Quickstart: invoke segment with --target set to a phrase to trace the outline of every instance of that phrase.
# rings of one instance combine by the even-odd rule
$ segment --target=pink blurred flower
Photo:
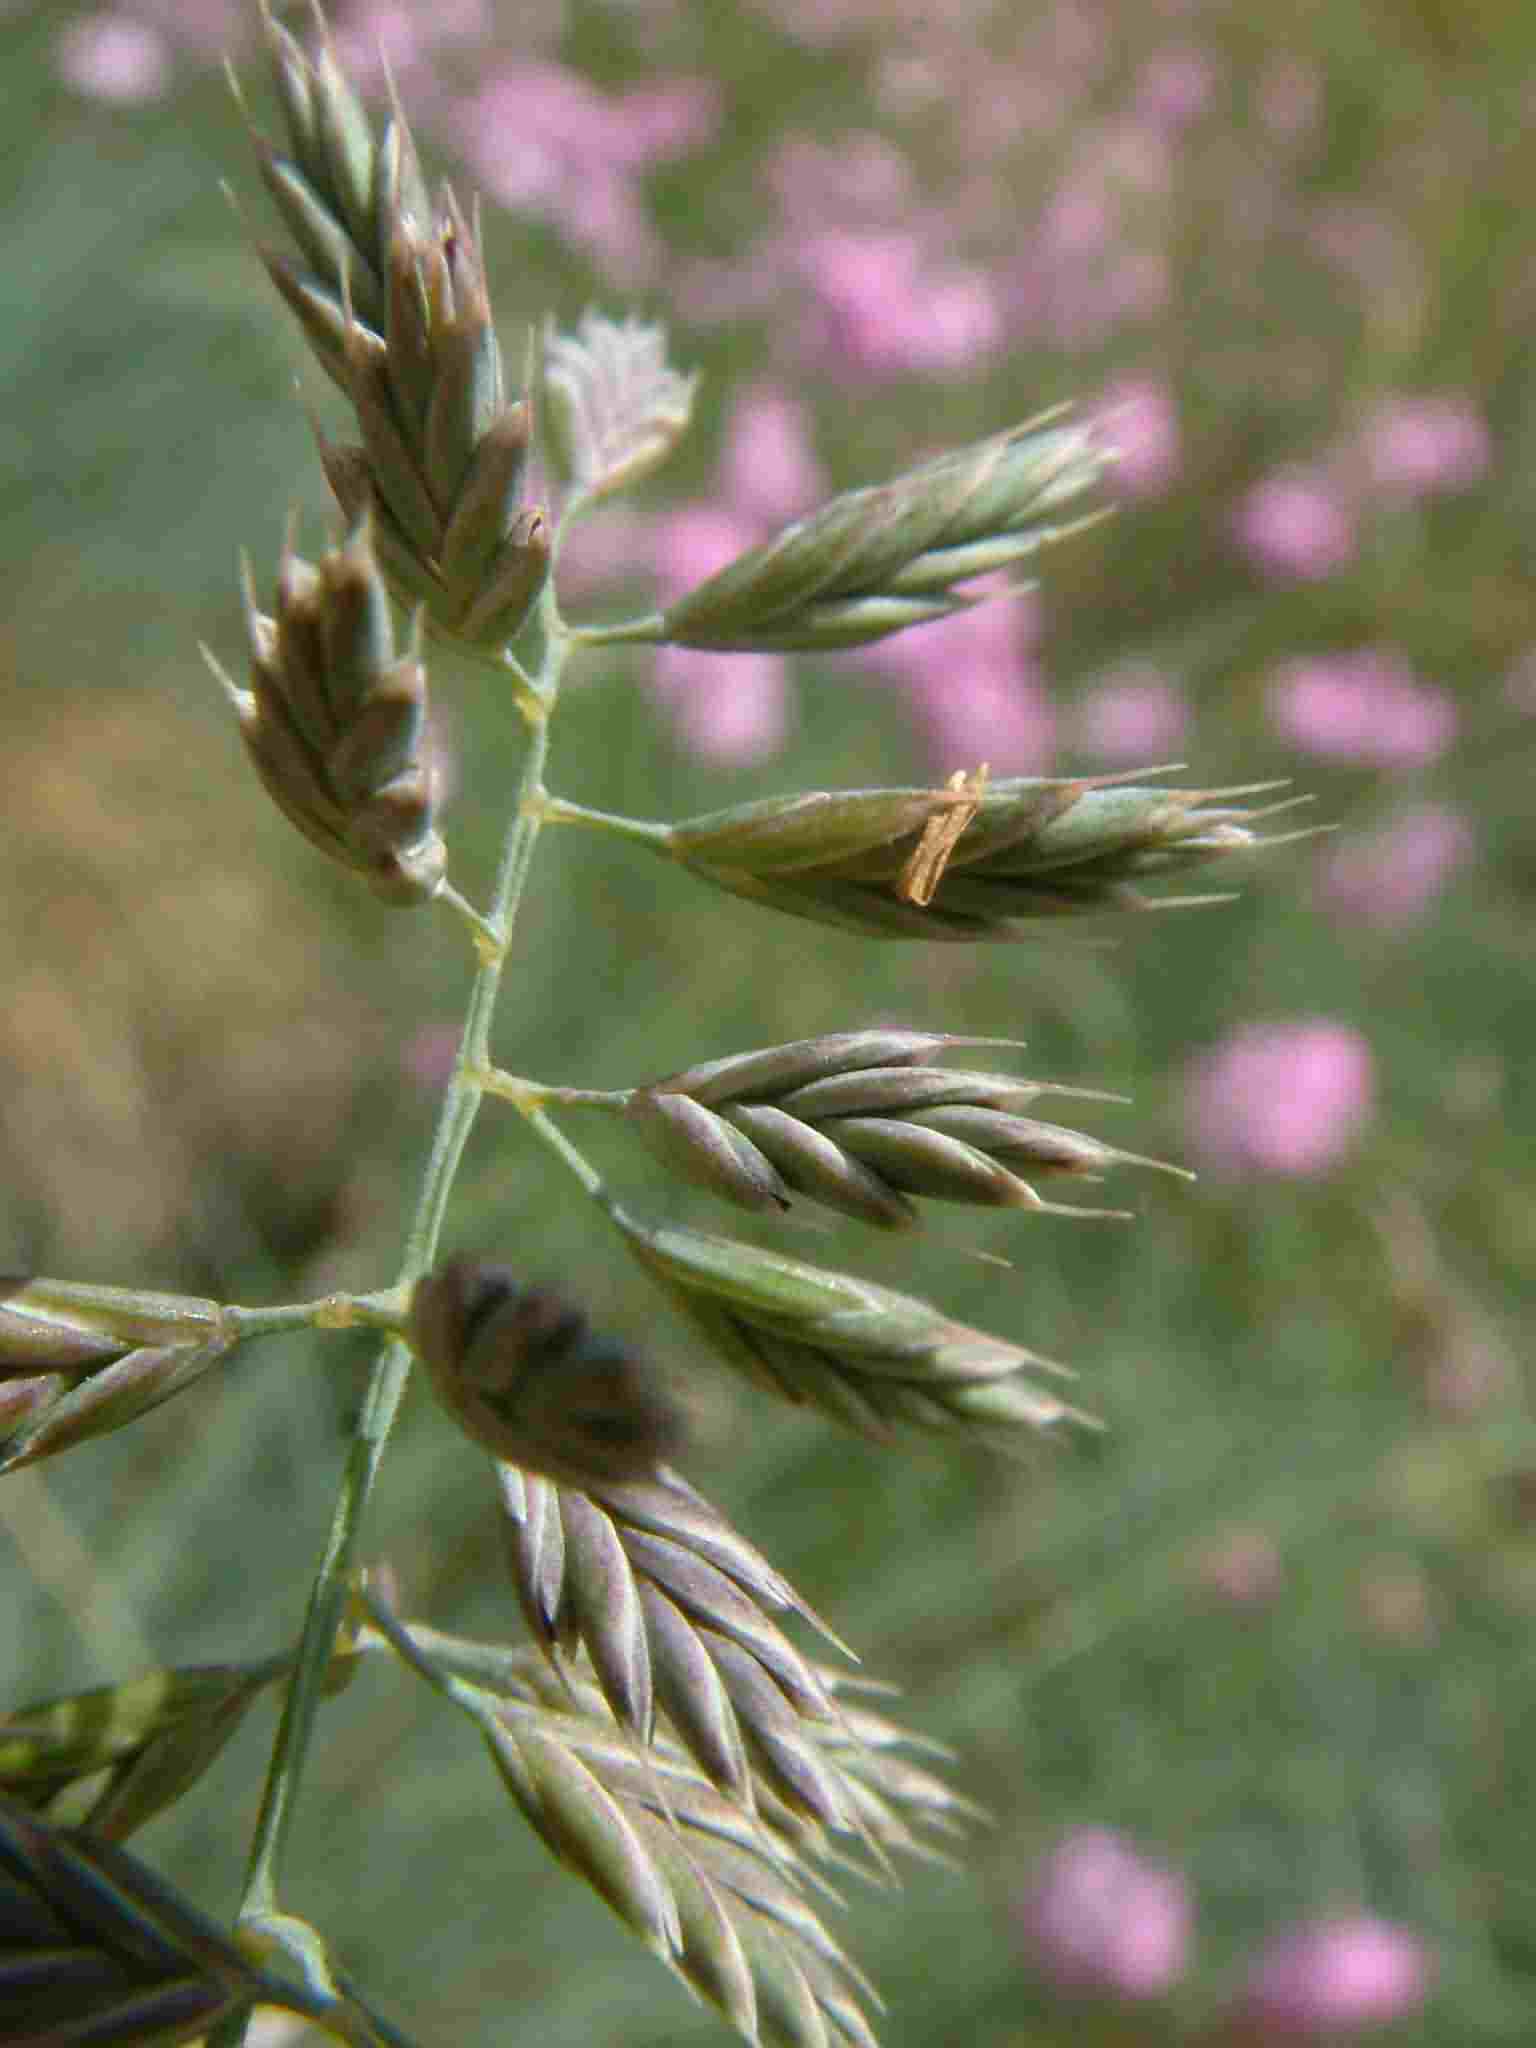
[[[1075,708],[1075,740],[1083,750],[1117,765],[1154,764],[1179,747],[1187,727],[1187,708],[1179,690],[1149,664],[1132,664],[1083,694]]]
[[[746,765],[770,756],[782,745],[789,718],[788,669],[782,658],[773,654],[722,654],[714,651],[663,647],[656,654],[649,686],[655,698],[669,711],[682,745],[705,759]],[[718,571],[761,539],[759,525],[721,506],[700,502],[678,507],[656,523],[652,533],[652,558],[664,603]]]
[[[1420,1938],[1404,1927],[1366,1914],[1347,1914],[1306,1923],[1276,1938],[1262,1954],[1250,1978],[1239,2008],[1242,2018],[1263,2028],[1265,2040],[1334,2039],[1338,2034],[1387,2025],[1419,2011],[1429,1994],[1433,1976],[1432,1955]]]
[[[729,423],[721,466],[721,482],[730,505],[767,527],[776,527],[798,516],[826,494],[826,481],[815,456],[807,407],[781,386],[764,380],[751,385],[737,398]]]
[[[1290,469],[1275,473],[1252,487],[1238,504],[1233,529],[1239,545],[1262,574],[1276,581],[1322,581],[1347,566],[1354,557],[1356,541],[1354,516],[1327,477],[1317,470]]]
[[[1040,771],[1049,761],[1055,738],[1055,714],[1033,653],[1039,630],[1038,604],[1032,593],[1023,591],[997,597],[942,620],[910,629],[868,648],[863,661],[902,688],[924,738],[929,761],[937,777],[988,763],[993,775]]]
[[[723,506],[705,501],[695,501],[673,508],[652,524],[650,545],[653,569],[661,585],[664,602],[669,602],[721,569],[760,540],[758,524]]]
[[[1135,86],[1134,105],[1137,114],[1162,127],[1176,130],[1191,123],[1208,108],[1215,91],[1218,72],[1209,51],[1193,43],[1167,46],[1155,52],[1144,65]]]
[[[649,577],[657,544],[653,520],[629,503],[611,499],[568,529],[560,550],[559,577],[562,604],[575,600],[586,601],[618,584]]]
[[[798,244],[793,261],[811,302],[805,345],[808,355],[830,372],[847,377],[889,377],[970,368],[995,353],[1003,339],[1002,313],[996,290],[985,272],[972,266],[930,260],[917,236],[906,230],[853,230],[835,227],[807,234]]]
[[[1015,1922],[1032,1959],[1060,1989],[1128,2000],[1154,1999],[1166,1993],[1185,1973],[1192,1936],[1193,1912],[1187,1884],[1177,1872],[1148,1860],[1123,1836],[1106,1828],[1084,1827],[1067,1832],[1041,1861],[1015,1911]]]
[[[1456,707],[1449,693],[1420,682],[1402,656],[1389,649],[1365,648],[1299,660],[1284,665],[1269,685],[1268,712],[1275,730],[1293,745],[1326,758],[1386,768],[1418,767],[1438,758],[1454,740]]]
[[[252,29],[250,10],[238,0],[136,0],[133,15],[161,32],[173,46],[193,52],[203,61],[215,62],[228,55],[232,45]]]
[[[453,110],[449,126],[477,178],[502,205],[553,219],[566,233],[596,250],[622,280],[644,278],[656,259],[657,248],[637,181],[652,165],[684,154],[711,138],[722,115],[718,89],[707,80],[688,77],[661,79],[610,95],[564,65],[538,61],[502,67]]]
[[[1269,1605],[1279,1594],[1283,1581],[1283,1558],[1273,1539],[1261,1527],[1235,1526],[1224,1531],[1202,1551],[1194,1561],[1194,1573],[1200,1584],[1224,1603],[1238,1609]]]
[[[62,81],[81,96],[121,106],[149,103],[163,95],[171,82],[171,60],[166,41],[156,29],[127,15],[104,11],[74,19],[60,34],[56,47],[56,64]]]
[[[407,1079],[423,1092],[435,1093],[445,1085],[454,1071],[461,1037],[461,1027],[450,1022],[421,1025],[405,1043],[400,1056],[401,1067]]]
[[[332,35],[348,78],[370,93],[391,77],[399,83],[427,62],[434,50],[446,43],[478,41],[490,37],[493,26],[485,0],[434,0],[431,8],[423,9],[417,0],[355,0],[342,21],[336,24]]]
[[[1424,804],[1410,809],[1378,830],[1330,845],[1319,869],[1319,890],[1325,904],[1336,913],[1390,931],[1413,924],[1427,913],[1453,873],[1471,856],[1474,835],[1462,812],[1445,804]]]
[[[1056,259],[1099,253],[1107,247],[1118,225],[1120,210],[1098,164],[1083,164],[1070,168],[1051,194],[1043,210],[1037,231],[1041,251]]]
[[[889,222],[911,214],[917,182],[911,162],[893,142],[873,131],[859,130],[830,143],[813,134],[791,131],[778,145],[766,169],[766,179],[789,226],[799,233],[828,226],[830,196],[835,195],[839,221]]]
[[[658,650],[650,681],[651,694],[668,709],[682,745],[700,758],[724,764],[749,765],[773,755],[784,743],[789,713],[788,669],[781,656],[769,653],[729,654],[668,646]]]
[[[1397,395],[1381,400],[1367,421],[1364,436],[1364,456],[1372,481],[1382,489],[1410,497],[1469,489],[1487,476],[1493,458],[1489,430],[1477,405],[1464,394],[1440,393],[1415,396]]]
[[[1220,1178],[1235,1179],[1265,1174],[1300,1178],[1324,1175],[1346,1155],[1371,1115],[1374,1093],[1373,1060],[1368,1042],[1351,1027],[1324,1018],[1246,1025],[1194,1061],[1187,1081],[1185,1119],[1190,1145],[1202,1165]]]
[[[1180,428],[1176,402],[1166,382],[1156,376],[1130,374],[1104,391],[1094,412],[1115,452],[1114,463],[1118,483],[1132,496],[1154,496],[1170,488],[1181,468]]]

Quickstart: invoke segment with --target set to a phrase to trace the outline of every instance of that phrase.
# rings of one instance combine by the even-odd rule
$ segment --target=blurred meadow
[[[1535,626],[1536,12],[1522,0],[1310,0],[1273,12],[1219,0],[525,0],[336,0],[330,15],[357,77],[382,91],[381,45],[430,164],[482,199],[503,340],[593,307],[667,322],[675,362],[702,372],[695,429],[667,470],[576,535],[560,588],[568,617],[612,619],[686,586],[825,497],[1072,398],[1119,446],[1116,516],[1042,557],[1039,591],[834,657],[588,654],[561,705],[550,786],[587,805],[664,819],[793,788],[1184,763],[1199,786],[1288,778],[1328,830],[1244,867],[1233,902],[1122,921],[1106,950],[1051,928],[1025,947],[880,946],[742,904],[596,834],[543,837],[494,1044],[504,1065],[547,1080],[614,1089],[733,1051],[873,1023],[1022,1038],[1021,1072],[1128,1095],[1069,1121],[1202,1175],[1114,1180],[1133,1224],[951,1209],[897,1246],[795,1212],[763,1241],[905,1287],[1072,1366],[1106,1433],[1014,1463],[844,1440],[732,1383],[675,1322],[508,1111],[487,1104],[461,1176],[448,1240],[560,1285],[675,1370],[695,1420],[688,1471],[956,1756],[955,1784],[992,1814],[956,1863],[853,1898],[839,1933],[885,1995],[888,2048],[1349,2040],[1520,2045],[1536,2034],[1536,1439],[1526,1386],[1536,1221]],[[231,53],[258,123],[273,120],[247,10],[227,0],[125,0],[99,8],[2,6],[0,537],[10,595],[0,625],[0,1266],[260,1303],[382,1285],[393,1271],[470,967],[452,918],[390,911],[313,853],[262,798],[197,642],[240,671],[239,552],[267,590],[289,514],[313,556],[330,517],[303,407],[334,415],[248,245],[269,227],[219,61]],[[266,1339],[173,1406],[0,1487],[0,1675],[6,1707],[161,1665],[265,1656],[296,1635],[370,1351],[351,1337]],[[457,1721],[382,1659],[324,1711],[292,1850],[289,1904],[321,1925],[373,2001],[422,2042],[642,2048],[728,2039],[543,1852]],[[386,1466],[367,1546],[438,1627],[517,1636],[482,1458],[415,1392]],[[521,737],[502,683],[443,657],[432,672],[455,880],[483,894]],[[233,1912],[274,1721],[261,1707],[204,1783],[137,1845],[212,1914]],[[638,1208],[736,1230],[593,1117],[577,1133]]]

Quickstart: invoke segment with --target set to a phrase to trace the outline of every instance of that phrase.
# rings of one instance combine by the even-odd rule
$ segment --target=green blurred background
[[[1324,1020],[1368,1049],[1370,1110],[1307,1170],[1212,1173],[1113,1189],[1141,1212],[1134,1226],[933,1212],[917,1244],[790,1220],[775,1242],[926,1294],[1081,1371],[1082,1403],[1107,1421],[1106,1439],[1014,1466],[925,1450],[879,1454],[768,1406],[720,1374],[622,1263],[573,1185],[492,1104],[462,1174],[453,1243],[556,1281],[686,1374],[697,1430],[690,1474],[953,1746],[957,1784],[995,1816],[955,1870],[854,1897],[846,1939],[890,2001],[882,2038],[973,2047],[1205,2040],[1267,1939],[1297,1920],[1364,1911],[1410,1929],[1434,1956],[1435,1988],[1403,2042],[1527,2042],[1536,2027],[1536,1445],[1524,1386],[1536,1218],[1536,632],[1531,615],[1536,14],[1520,1],[910,9],[677,3],[336,10],[391,38],[429,161],[483,184],[501,145],[527,203],[488,208],[487,239],[510,354],[525,323],[590,305],[669,318],[676,360],[703,370],[697,426],[610,553],[638,562],[668,512],[719,490],[734,393],[754,381],[800,406],[828,488],[877,477],[1074,393],[1150,411],[1140,469],[1129,458],[1119,516],[1044,561],[1038,645],[1027,652],[1041,762],[1066,771],[1122,764],[1093,751],[1091,711],[1131,678],[1183,707],[1178,753],[1201,783],[1294,777],[1332,837],[1257,864],[1238,901],[1125,926],[1113,950],[877,947],[714,897],[617,843],[553,832],[542,844],[496,1045],[505,1064],[548,1079],[612,1088],[745,1047],[873,1021],[1027,1039],[1028,1071],[1134,1096],[1134,1107],[1084,1113],[1132,1150],[1189,1157],[1196,1061],[1254,1024]],[[401,915],[329,870],[262,801],[196,643],[241,661],[235,563],[268,577],[292,507],[311,553],[325,499],[293,381],[328,407],[220,189],[261,200],[216,61],[217,8],[12,6],[1,17],[0,1258],[76,1278],[255,1301],[374,1286],[390,1275],[466,976],[460,929],[448,917]],[[165,1663],[257,1657],[297,1630],[369,1353],[352,1339],[270,1341],[126,1434],[6,1482],[0,1675],[9,1705]],[[725,2039],[558,1871],[510,1811],[472,1737],[407,1678],[373,1667],[326,1712],[292,1852],[291,1906],[325,1927],[354,1976],[417,2039],[548,2048]],[[780,789],[909,779],[974,761],[935,760],[913,689],[849,656],[797,663],[782,737],[749,758],[689,746],[649,658],[590,659],[561,712],[551,781],[561,793],[662,818]],[[1151,1863],[1182,1874],[1195,1936],[1182,1970],[1139,2002],[1057,1988],[1017,1924],[1031,1871],[1065,1830],[1115,1829]],[[413,1613],[488,1635],[516,1633],[479,1457],[414,1395],[381,1483],[369,1552],[398,1571]],[[461,888],[487,880],[519,742],[496,678],[444,664],[433,675],[456,785],[446,827]],[[142,1853],[217,1914],[233,1909],[271,1729],[269,1712]],[[1293,667],[1374,650],[1455,712],[1418,751],[1369,731],[1346,745],[1277,712]],[[914,341],[888,298],[850,308],[808,259],[846,199],[851,233],[913,234],[919,309],[980,295],[945,347]],[[1456,866],[1391,913],[1338,880],[1339,848],[1431,808],[1455,823]],[[1371,422],[1450,393],[1488,437],[1445,469],[1371,466]],[[662,1184],[617,1132],[577,1133],[648,1212],[734,1224]],[[466,106],[489,77],[527,107],[534,170],[503,133],[466,146]],[[696,115],[626,155],[647,88],[696,95]],[[1254,493],[1276,478],[1312,493],[1280,539],[1257,532]],[[161,69],[104,63],[101,24],[129,24]]]

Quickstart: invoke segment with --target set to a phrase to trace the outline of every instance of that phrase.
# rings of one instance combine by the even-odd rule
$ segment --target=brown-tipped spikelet
[[[930,1065],[936,1055],[969,1042],[941,1034],[869,1031],[832,1034],[708,1063],[633,1091],[627,1105],[628,1118],[652,1150],[679,1174],[748,1210],[785,1208],[796,1194],[878,1227],[897,1230],[918,1220],[913,1197],[1088,1215],[1115,1213],[1050,1204],[1037,1195],[1032,1180],[1055,1177],[1098,1178],[1110,1167],[1126,1164],[1183,1171],[1021,1113],[1045,1092],[1095,1099],[1096,1091]]]
[[[183,1390],[224,1357],[238,1339],[219,1304],[214,1301],[20,1277],[0,1277],[0,1473],[33,1463],[123,1426]]]
[[[361,435],[360,444],[319,443],[326,476],[349,522],[372,513],[381,570],[401,603],[423,606],[431,630],[485,649],[500,648],[517,633],[549,572],[551,545],[546,515],[521,500],[533,429],[528,402],[508,399],[477,230],[446,185],[430,199],[408,128],[396,109],[379,137],[342,74],[321,23],[315,59],[267,15],[266,33],[288,146],[281,151],[253,132],[260,174],[296,250],[262,247],[262,261],[320,364],[349,400]]]
[[[1049,1394],[1029,1376],[1030,1369],[1063,1370],[1016,1345],[953,1321],[924,1301],[852,1275],[826,1270],[750,1244],[682,1228],[652,1228],[616,1210],[614,1215],[634,1255],[721,1355],[757,1384],[792,1402],[810,1404],[865,1435],[884,1441],[902,1426],[965,1437],[1015,1450],[1026,1433],[1091,1419]]]
[[[397,651],[387,595],[366,521],[313,566],[286,548],[280,564],[273,616],[260,612],[246,575],[246,621],[251,650],[251,689],[240,689],[207,657],[235,708],[243,740],[266,790],[289,818],[319,849],[362,875],[384,901],[406,906],[430,899],[444,880],[447,852],[434,828],[434,774],[426,752],[427,678],[418,643]]]
[[[1002,778],[976,790],[906,788],[814,793],[755,801],[672,825],[653,844],[722,889],[795,915],[872,937],[997,941],[1024,937],[1037,920],[1085,913],[1178,907],[1222,899],[1145,895],[1142,886],[1267,843],[1253,828],[1280,805],[1251,810],[1235,800],[1277,785],[1211,790],[1161,789],[1106,777],[1069,780]],[[958,804],[972,813],[924,891],[915,895],[906,880],[927,826]]]
[[[360,445],[334,444],[320,436],[321,463],[338,502],[350,520],[372,509],[381,564],[401,602],[421,605],[434,632],[481,647],[496,649],[515,636],[548,576],[552,541],[543,509],[523,503],[522,489],[533,439],[533,414],[527,399],[508,400],[475,231],[445,187],[434,220],[422,223],[403,215],[393,225],[388,254],[388,316],[381,334],[349,312],[340,335],[345,385],[362,436]]]
[[[627,1348],[590,1330],[583,1313],[545,1290],[521,1287],[506,1268],[463,1257],[448,1260],[416,1285],[408,1333],[442,1403],[470,1436],[504,1460],[578,1487],[650,1478],[681,1443],[681,1420],[652,1372]]]

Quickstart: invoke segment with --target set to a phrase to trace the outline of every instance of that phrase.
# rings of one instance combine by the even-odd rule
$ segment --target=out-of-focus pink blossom
[[[772,756],[783,744],[789,719],[789,683],[784,658],[772,653],[731,653],[670,647],[659,648],[649,684],[654,697],[667,708],[683,747],[704,760],[733,765],[749,765]]]
[[[455,1067],[462,1033],[458,1025],[447,1022],[421,1025],[405,1043],[400,1056],[402,1070],[409,1081],[424,1092],[434,1093],[445,1086]]]
[[[1167,46],[1155,52],[1143,67],[1134,89],[1134,111],[1140,116],[1164,128],[1176,130],[1192,123],[1209,107],[1216,88],[1217,69],[1209,52],[1196,43]]]
[[[559,579],[562,602],[585,601],[617,584],[638,581],[644,583],[652,576],[657,543],[653,521],[629,504],[616,498],[603,503],[591,515],[576,522],[566,533],[560,550]]]
[[[1381,489],[1409,497],[1466,490],[1483,480],[1491,467],[1491,441],[1486,423],[1477,405],[1463,393],[1397,395],[1381,401],[1367,421],[1364,436],[1364,457],[1371,480]]]
[[[996,352],[1003,339],[1002,313],[995,288],[985,272],[968,265],[930,261],[918,237],[905,230],[875,231],[832,228],[805,236],[795,251],[795,265],[810,300],[810,317],[804,343],[807,354],[831,373],[846,377],[892,377],[924,372],[933,374],[973,367]]]
[[[486,0],[436,0],[426,9],[415,0],[356,0],[333,30],[333,38],[346,75],[359,87],[370,92],[392,77],[396,82],[410,79],[411,74],[426,63],[433,51],[447,44],[488,40],[494,30]]]
[[[1008,313],[1010,329],[1068,347],[1097,345],[1123,323],[1156,315],[1167,302],[1170,274],[1160,222],[1173,185],[1173,137],[1145,118],[1101,122],[1087,131],[1023,239],[1008,281]]]
[[[165,38],[154,28],[130,16],[105,10],[73,20],[60,34],[55,53],[58,72],[64,83],[82,96],[120,106],[148,103],[164,95],[171,81],[171,57]]]
[[[1225,1530],[1194,1559],[1194,1575],[1201,1585],[1223,1603],[1238,1609],[1269,1605],[1279,1594],[1283,1581],[1283,1558],[1273,1539],[1261,1527],[1239,1526]]]
[[[1096,164],[1099,172],[1115,190],[1142,201],[1168,198],[1172,192],[1175,160],[1172,140],[1163,128],[1132,113],[1104,123],[1086,138],[1080,155]]]
[[[711,761],[746,765],[772,755],[783,743],[790,715],[788,669],[782,657],[772,654],[722,654],[714,651],[664,647],[657,652],[650,680],[651,693],[668,710],[683,746]],[[760,525],[723,506],[699,502],[677,508],[655,524],[652,535],[652,563],[665,603],[724,567],[762,538]]]
[[[914,696],[913,712],[924,734],[928,758],[946,778],[958,767],[974,768],[985,761],[994,775],[1038,772],[1048,765],[1054,745],[1055,721],[1052,704],[1036,672],[1022,664],[1011,670],[976,668],[944,684],[934,684]],[[917,630],[936,632],[944,629],[937,626]]]
[[[161,32],[173,46],[195,53],[201,60],[216,61],[228,55],[232,45],[252,29],[251,11],[238,0],[135,0],[133,15]]]
[[[722,114],[717,87],[703,78],[656,79],[618,93],[606,93],[572,69],[551,62],[502,66],[463,111],[480,151],[501,168],[504,183],[534,193],[569,171],[612,165],[638,172],[681,155],[711,140]],[[499,153],[488,129],[499,128]]]
[[[1010,323],[1019,331],[1034,334],[1063,350],[1099,346],[1124,325],[1152,317],[1166,304],[1170,280],[1165,256],[1156,248],[1134,248],[1117,244],[1104,258],[1087,263],[1037,261],[1030,255],[1011,280],[1008,304]]]
[[[1075,707],[1074,738],[1081,749],[1114,765],[1154,764],[1181,745],[1188,723],[1187,707],[1179,690],[1151,665],[1130,665],[1083,694]]]
[[[1267,1175],[1303,1178],[1324,1175],[1348,1153],[1372,1114],[1375,1071],[1369,1044],[1351,1027],[1328,1019],[1318,1018],[1246,1025],[1194,1061],[1186,1087],[1186,1127],[1191,1147],[1204,1169],[1228,1179]]]
[[[919,626],[875,644],[863,654],[865,663],[901,687],[925,740],[927,757],[936,776],[946,778],[957,769],[973,770],[985,762],[994,774],[1037,772],[1048,764],[1055,741],[1055,715],[1033,652],[1039,631],[1038,602],[1030,591],[999,596],[935,623]]]
[[[695,501],[673,508],[651,525],[651,565],[662,589],[663,600],[668,603],[721,569],[757,543],[762,536],[757,523],[718,503]]]
[[[1428,1997],[1434,1974],[1431,1954],[1424,1942],[1405,1927],[1365,1914],[1346,1914],[1306,1923],[1278,1937],[1267,1947],[1253,1970],[1239,2008],[1243,2020],[1262,2029],[1262,2040],[1333,2039],[1369,2028],[1385,2026],[1418,2012]]]
[[[1070,169],[1048,198],[1036,230],[1040,251],[1057,261],[1104,251],[1118,225],[1119,209],[1098,165]]]
[[[1447,804],[1422,804],[1411,809],[1374,832],[1331,844],[1320,865],[1318,878],[1321,900],[1335,913],[1388,931],[1414,924],[1428,912],[1454,872],[1471,856],[1473,833],[1463,813]]]
[[[861,129],[830,143],[813,134],[792,131],[781,140],[766,168],[765,177],[790,228],[801,233],[829,226],[829,207],[835,194],[836,218],[840,223],[888,224],[912,213],[917,181],[910,161],[891,140],[874,132]]]
[[[1405,660],[1392,650],[1366,648],[1286,663],[1271,682],[1267,699],[1270,719],[1276,731],[1293,745],[1323,757],[1385,768],[1417,768],[1439,757],[1453,741],[1456,727],[1456,707],[1448,692],[1420,682]]]
[[[1355,518],[1331,481],[1319,471],[1292,469],[1275,473],[1252,487],[1239,502],[1234,521],[1235,538],[1260,573],[1275,581],[1321,581],[1339,572],[1353,560],[1356,548]]]
[[[1083,1827],[1069,1831],[1041,1861],[1015,1909],[1015,1922],[1030,1957],[1057,1987],[1072,1992],[1131,2001],[1158,1998],[1170,1990],[1186,1972],[1194,1918],[1188,1887],[1180,1874],[1145,1857],[1123,1836],[1107,1828]]]
[[[727,431],[721,466],[721,483],[730,504],[766,527],[777,527],[795,518],[826,495],[826,482],[814,452],[807,407],[778,384],[762,381],[749,386],[736,400]]]
[[[505,66],[453,110],[452,127],[456,142],[485,188],[503,205],[549,217],[574,238],[596,249],[622,279],[644,277],[655,257],[656,245],[637,184],[640,176],[653,165],[687,153],[713,136],[721,115],[718,90],[707,80],[686,77],[660,80],[610,95],[568,68],[553,62]]]
[[[1106,389],[1093,411],[1114,453],[1115,474],[1120,485],[1131,496],[1148,497],[1165,492],[1178,477],[1181,466],[1181,444],[1177,404],[1166,382],[1152,375],[1127,375]]]

